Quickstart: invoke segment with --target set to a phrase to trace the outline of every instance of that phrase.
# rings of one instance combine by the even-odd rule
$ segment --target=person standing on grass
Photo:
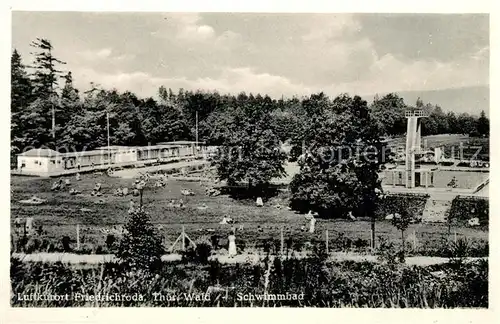
[[[316,220],[313,215],[310,220],[309,227],[309,231],[310,233],[314,233],[315,231],[315,226]]]
[[[306,216],[305,217],[309,222],[309,233],[314,233],[315,229],[315,226],[316,220],[312,211],[310,210]]]
[[[231,233],[228,238],[229,244],[228,252],[229,258],[233,258],[237,253],[236,245],[235,240],[235,228],[233,228]]]

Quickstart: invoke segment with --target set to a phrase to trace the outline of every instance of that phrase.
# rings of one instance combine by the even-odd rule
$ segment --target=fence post
[[[281,227],[280,234],[280,251],[281,255],[283,255],[284,245],[283,227]]]
[[[417,249],[416,248],[416,232],[414,229],[413,234],[413,250]]]
[[[456,244],[457,240],[457,233],[455,230],[454,235],[454,241]]]
[[[76,234],[77,246],[77,250],[80,250],[80,228],[78,223],[76,226]]]
[[[329,254],[329,240],[328,229],[326,229],[326,235],[325,239],[326,243],[326,253]]]
[[[182,251],[185,251],[185,230],[184,226],[182,226],[181,239],[181,243]]]

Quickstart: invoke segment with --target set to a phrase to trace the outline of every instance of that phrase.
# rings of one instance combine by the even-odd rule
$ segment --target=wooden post
[[[185,251],[185,231],[184,226],[182,226],[181,239],[181,245],[182,251]]]
[[[79,224],[77,224],[76,227],[76,234],[77,246],[77,250],[80,250],[80,231]]]
[[[283,227],[281,227],[280,236],[280,249],[281,255],[283,255],[284,247],[284,242]]]
[[[416,232],[414,229],[413,234],[413,250],[417,249],[416,248]]]
[[[457,233],[455,230],[454,235],[454,241],[456,244],[457,240]]]
[[[329,254],[329,240],[328,229],[326,229],[326,239],[325,237],[326,245],[326,253]]]

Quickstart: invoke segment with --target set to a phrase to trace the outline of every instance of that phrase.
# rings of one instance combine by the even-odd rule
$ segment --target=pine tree
[[[16,154],[20,154],[26,145],[26,139],[23,130],[25,127],[22,122],[22,115],[26,113],[27,108],[33,99],[32,94],[32,87],[31,82],[26,71],[26,67],[23,65],[21,55],[15,50],[14,50],[11,57],[11,164],[15,166],[16,160]]]
[[[153,226],[149,217],[142,206],[132,211],[129,219],[125,227],[126,233],[120,242],[117,253],[117,257],[121,259],[132,271],[158,269],[159,264],[161,264],[161,257],[164,251],[162,243],[162,238]]]
[[[85,145],[85,143],[81,143],[79,132],[84,131],[81,127],[80,123],[84,113],[78,89],[74,88],[73,83],[72,73],[70,71],[63,77],[65,81],[61,94],[60,107],[56,110],[57,122],[64,127],[57,127],[56,130],[59,135],[58,138],[58,144],[60,148],[65,147],[65,151],[77,151],[82,148],[82,144]]]
[[[483,110],[480,115],[477,122],[477,131],[480,136],[489,136],[489,130],[490,126],[489,124],[489,120],[486,116],[485,111]]]
[[[53,141],[55,141],[56,129],[56,117],[55,115],[58,103],[58,97],[57,92],[59,79],[62,73],[63,72],[57,69],[57,65],[64,65],[66,63],[54,57],[53,52],[53,47],[49,40],[38,38],[30,44],[36,51],[33,53],[34,57],[33,67],[34,71],[32,80],[34,88],[34,96],[42,101],[39,103],[47,110],[47,114],[51,115],[52,122],[51,123],[52,135]]]

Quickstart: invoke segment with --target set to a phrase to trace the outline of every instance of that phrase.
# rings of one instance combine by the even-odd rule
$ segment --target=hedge
[[[453,199],[450,211],[449,218],[450,221],[453,220],[460,222],[466,222],[472,218],[478,218],[481,225],[487,225],[489,222],[489,203],[488,199],[479,197],[465,196],[458,196]]]
[[[377,219],[385,219],[386,215],[397,213],[401,205],[410,205],[415,212],[413,217],[417,219],[421,219],[425,206],[426,202],[430,196],[427,194],[410,194],[390,194],[385,197],[377,206],[375,212]],[[407,202],[403,201],[407,199]]]

